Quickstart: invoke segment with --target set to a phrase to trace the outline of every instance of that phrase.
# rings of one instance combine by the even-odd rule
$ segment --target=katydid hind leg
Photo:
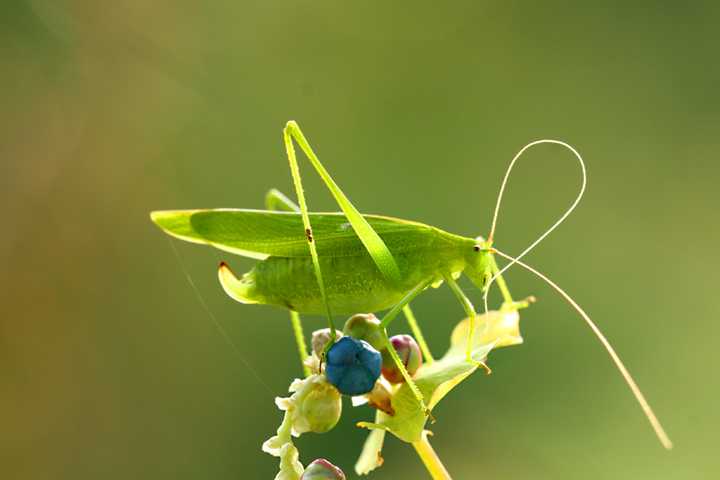
[[[294,186],[296,193],[316,277],[327,315],[333,343],[335,339],[335,329],[325,287],[310,220],[294,144],[298,144],[331,193],[365,247],[382,273],[392,281],[399,281],[400,274],[395,260],[384,242],[345,195],[329,174],[312,149],[296,122],[290,120],[283,131],[283,137]]]
[[[293,140],[299,145],[345,215],[357,235],[371,256],[378,268],[386,278],[393,282],[398,282],[401,278],[399,269],[395,260],[387,246],[377,233],[347,197],[330,175],[318,158],[295,121],[288,121],[284,131],[284,136],[288,154],[292,153],[294,168],[291,164],[291,169],[298,169],[292,144]],[[306,207],[304,197],[299,194],[298,198],[301,210]],[[302,187],[296,184],[296,189],[302,194]],[[299,171],[292,176],[299,178]]]
[[[295,190],[298,200],[300,211],[311,256],[314,272],[317,280],[320,293],[324,305],[331,336],[330,344],[335,342],[335,334],[336,330],[333,320],[320,266],[316,245],[312,233],[312,228],[299,169],[290,129],[290,122],[283,132],[283,137],[292,177]],[[325,353],[328,353],[323,351],[323,358]]]

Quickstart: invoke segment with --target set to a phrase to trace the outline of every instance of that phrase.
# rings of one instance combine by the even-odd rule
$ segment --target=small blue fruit
[[[365,341],[345,336],[335,343],[328,352],[326,361],[325,374],[329,382],[335,386],[341,393],[352,396],[365,394],[372,390],[381,372],[382,358],[380,353]]]

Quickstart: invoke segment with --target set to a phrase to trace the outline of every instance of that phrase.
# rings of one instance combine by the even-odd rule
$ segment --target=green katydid
[[[585,169],[582,159],[575,149],[561,141],[543,140],[529,144],[518,153],[510,164],[502,184],[488,240],[455,235],[425,224],[385,216],[360,214],[323,166],[296,123],[291,120],[282,131],[298,205],[276,190],[271,190],[266,197],[267,210],[231,209],[154,211],[151,219],[168,234],[190,242],[206,244],[228,252],[260,260],[251,271],[238,278],[223,261],[219,268],[220,282],[227,293],[238,302],[279,306],[290,311],[301,357],[306,355],[299,313],[325,313],[332,336],[335,330],[332,314],[349,314],[389,310],[381,320],[383,331],[400,312],[404,311],[427,360],[432,360],[410,308],[410,301],[429,287],[447,283],[470,320],[466,352],[467,362],[474,362],[472,344],[476,314],[473,304],[457,283],[458,277],[463,274],[482,291],[486,312],[489,287],[497,281],[505,302],[503,308],[518,308],[524,302],[514,302],[501,274],[513,264],[518,264],[539,276],[561,294],[582,316],[607,350],[641,406],[663,445],[670,449],[671,442],[639,389],[609,343],[583,310],[558,286],[536,270],[519,260],[564,220],[579,202],[585,187]],[[515,163],[526,149],[540,143],[554,143],[569,148],[581,163],[584,185],[575,202],[554,225],[516,258],[498,251],[492,244],[499,206],[509,174]],[[342,213],[312,213],[308,210],[293,141],[297,143],[332,194]],[[422,397],[396,354],[392,357],[428,415]],[[511,260],[502,270],[498,268],[495,255]]]

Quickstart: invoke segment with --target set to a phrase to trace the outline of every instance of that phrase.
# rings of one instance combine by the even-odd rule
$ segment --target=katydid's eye
[[[474,249],[475,252],[479,252],[481,249],[482,248],[478,245],[474,245],[473,249]]]
[[[352,396],[365,394],[371,391],[380,375],[382,360],[381,354],[369,344],[364,341],[345,336],[335,343],[330,349],[327,354],[325,373],[327,380],[343,394]]]

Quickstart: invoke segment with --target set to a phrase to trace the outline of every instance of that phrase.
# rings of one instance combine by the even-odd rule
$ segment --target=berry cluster
[[[414,375],[422,364],[422,358],[419,346],[411,335],[395,335],[387,341],[379,320],[372,314],[358,314],[348,319],[343,330],[344,335],[331,346],[327,353],[325,372],[327,379],[343,394],[352,396],[366,394],[374,390],[381,373],[387,381],[393,384],[404,383],[405,379],[388,350],[389,345],[395,349],[407,372],[410,376]],[[329,340],[328,329],[317,331],[313,336],[313,346],[316,353],[315,345],[322,343],[324,349],[326,344],[319,339]]]
[[[417,342],[409,335],[398,335],[388,338],[378,319],[372,314],[357,314],[348,319],[342,331],[335,331],[333,336],[328,328],[315,331],[312,336],[312,354],[306,362],[312,373],[304,379],[297,379],[290,386],[291,397],[277,398],[276,403],[286,415],[276,435],[263,444],[264,451],[280,458],[280,470],[275,480],[317,480],[324,479],[345,480],[345,475],[340,469],[324,459],[317,459],[304,469],[298,458],[298,452],[291,439],[307,432],[324,433],[334,428],[340,418],[342,411],[341,395],[353,396],[354,404],[366,403],[389,415],[393,415],[392,398],[393,385],[406,382],[405,374],[398,367],[388,349],[393,348],[405,368],[406,374],[412,377],[422,365],[422,357]]]

